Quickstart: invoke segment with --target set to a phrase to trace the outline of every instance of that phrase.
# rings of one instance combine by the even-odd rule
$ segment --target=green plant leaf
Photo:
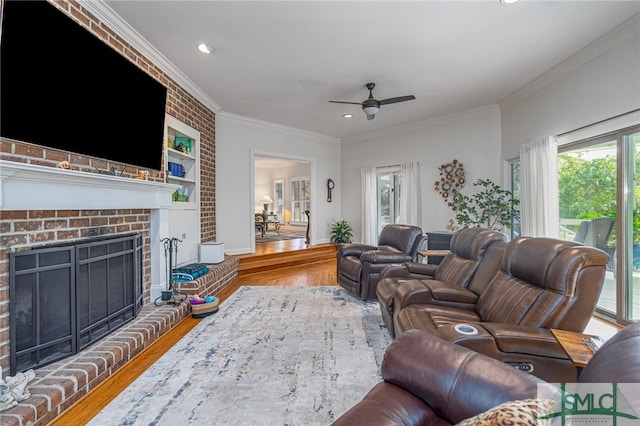
[[[453,201],[451,206],[452,210],[456,213],[455,217],[458,224],[463,227],[511,228],[512,220],[519,217],[519,200],[513,199],[512,192],[502,188],[488,179],[479,179],[472,185],[483,189],[470,196],[463,194],[459,194]]]
[[[353,235],[353,230],[349,222],[343,219],[333,223],[330,235],[331,242],[336,243],[351,243]]]

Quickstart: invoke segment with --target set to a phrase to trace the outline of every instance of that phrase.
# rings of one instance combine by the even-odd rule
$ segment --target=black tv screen
[[[2,27],[0,43],[0,133],[3,137],[140,167],[161,170],[166,97],[166,88],[119,53],[46,1],[4,0],[3,5]]]

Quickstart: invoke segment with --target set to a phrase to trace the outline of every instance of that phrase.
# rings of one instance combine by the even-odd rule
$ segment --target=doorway
[[[312,195],[311,190],[311,162],[299,159],[273,157],[266,155],[254,155],[254,214],[257,222],[263,220],[263,224],[256,223],[255,230],[255,240],[256,247],[260,244],[277,241],[298,240],[306,240],[309,217],[305,212],[311,210]],[[293,248],[300,245],[294,243]]]

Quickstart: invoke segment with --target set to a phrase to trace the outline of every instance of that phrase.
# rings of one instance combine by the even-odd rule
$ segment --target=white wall
[[[340,174],[340,145],[337,139],[255,120],[227,113],[217,113],[216,118],[216,215],[217,241],[224,242],[226,254],[252,253],[255,246],[254,219],[255,195],[253,191],[254,173],[253,157],[257,155],[310,161],[312,193],[310,238],[312,244],[328,242],[330,238],[330,223],[340,217],[340,190],[335,191],[334,201],[330,204],[326,200],[326,179],[333,178],[339,188]]]
[[[388,131],[343,141],[342,150],[342,182],[335,182],[341,191],[342,209],[342,217],[350,221],[354,229],[354,241],[361,241],[361,193],[360,168],[373,166],[378,167],[397,165],[405,162],[418,161],[420,165],[422,220],[419,225],[425,231],[445,230],[448,221],[454,217],[453,213],[434,189],[434,182],[440,178],[438,166],[456,159],[464,164],[467,181],[463,193],[473,193],[472,183],[481,178],[487,178],[501,184],[500,135],[500,112],[496,104],[467,112],[398,128]]]
[[[502,127],[502,156],[508,159],[517,156],[520,145],[536,138],[567,132],[585,126],[640,108],[640,18],[637,16],[585,48],[519,92],[512,95],[500,103]]]
[[[264,208],[263,203],[260,202],[263,196],[268,195],[273,200],[275,200],[273,185],[274,174],[272,170],[268,169],[254,168],[254,207],[256,208],[255,212],[260,213]],[[272,209],[273,205],[268,207]]]

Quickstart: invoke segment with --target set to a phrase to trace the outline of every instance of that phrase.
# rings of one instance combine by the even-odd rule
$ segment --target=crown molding
[[[640,14],[636,14],[620,25],[586,46],[560,63],[521,88],[499,101],[498,105],[502,108],[510,106],[519,102],[541,89],[556,81],[570,72],[582,66],[597,56],[628,39],[638,35],[640,26]]]
[[[342,143],[350,143],[363,141],[377,137],[388,136],[398,132],[399,131],[405,131],[418,130],[432,126],[436,124],[441,124],[452,121],[482,112],[493,110],[499,111],[497,104],[490,104],[464,111],[427,119],[422,121],[406,124],[394,127],[347,137],[342,139]]]
[[[184,89],[206,106],[216,112],[221,111],[221,106],[212,99],[161,53],[124,20],[107,5],[101,0],[78,0],[79,4],[86,9],[104,24],[137,50]]]
[[[217,118],[224,117],[247,122],[252,124],[271,128],[276,130],[321,140],[334,143],[340,143],[340,138],[335,137],[300,129],[258,119],[224,111],[220,111],[216,115]]]

